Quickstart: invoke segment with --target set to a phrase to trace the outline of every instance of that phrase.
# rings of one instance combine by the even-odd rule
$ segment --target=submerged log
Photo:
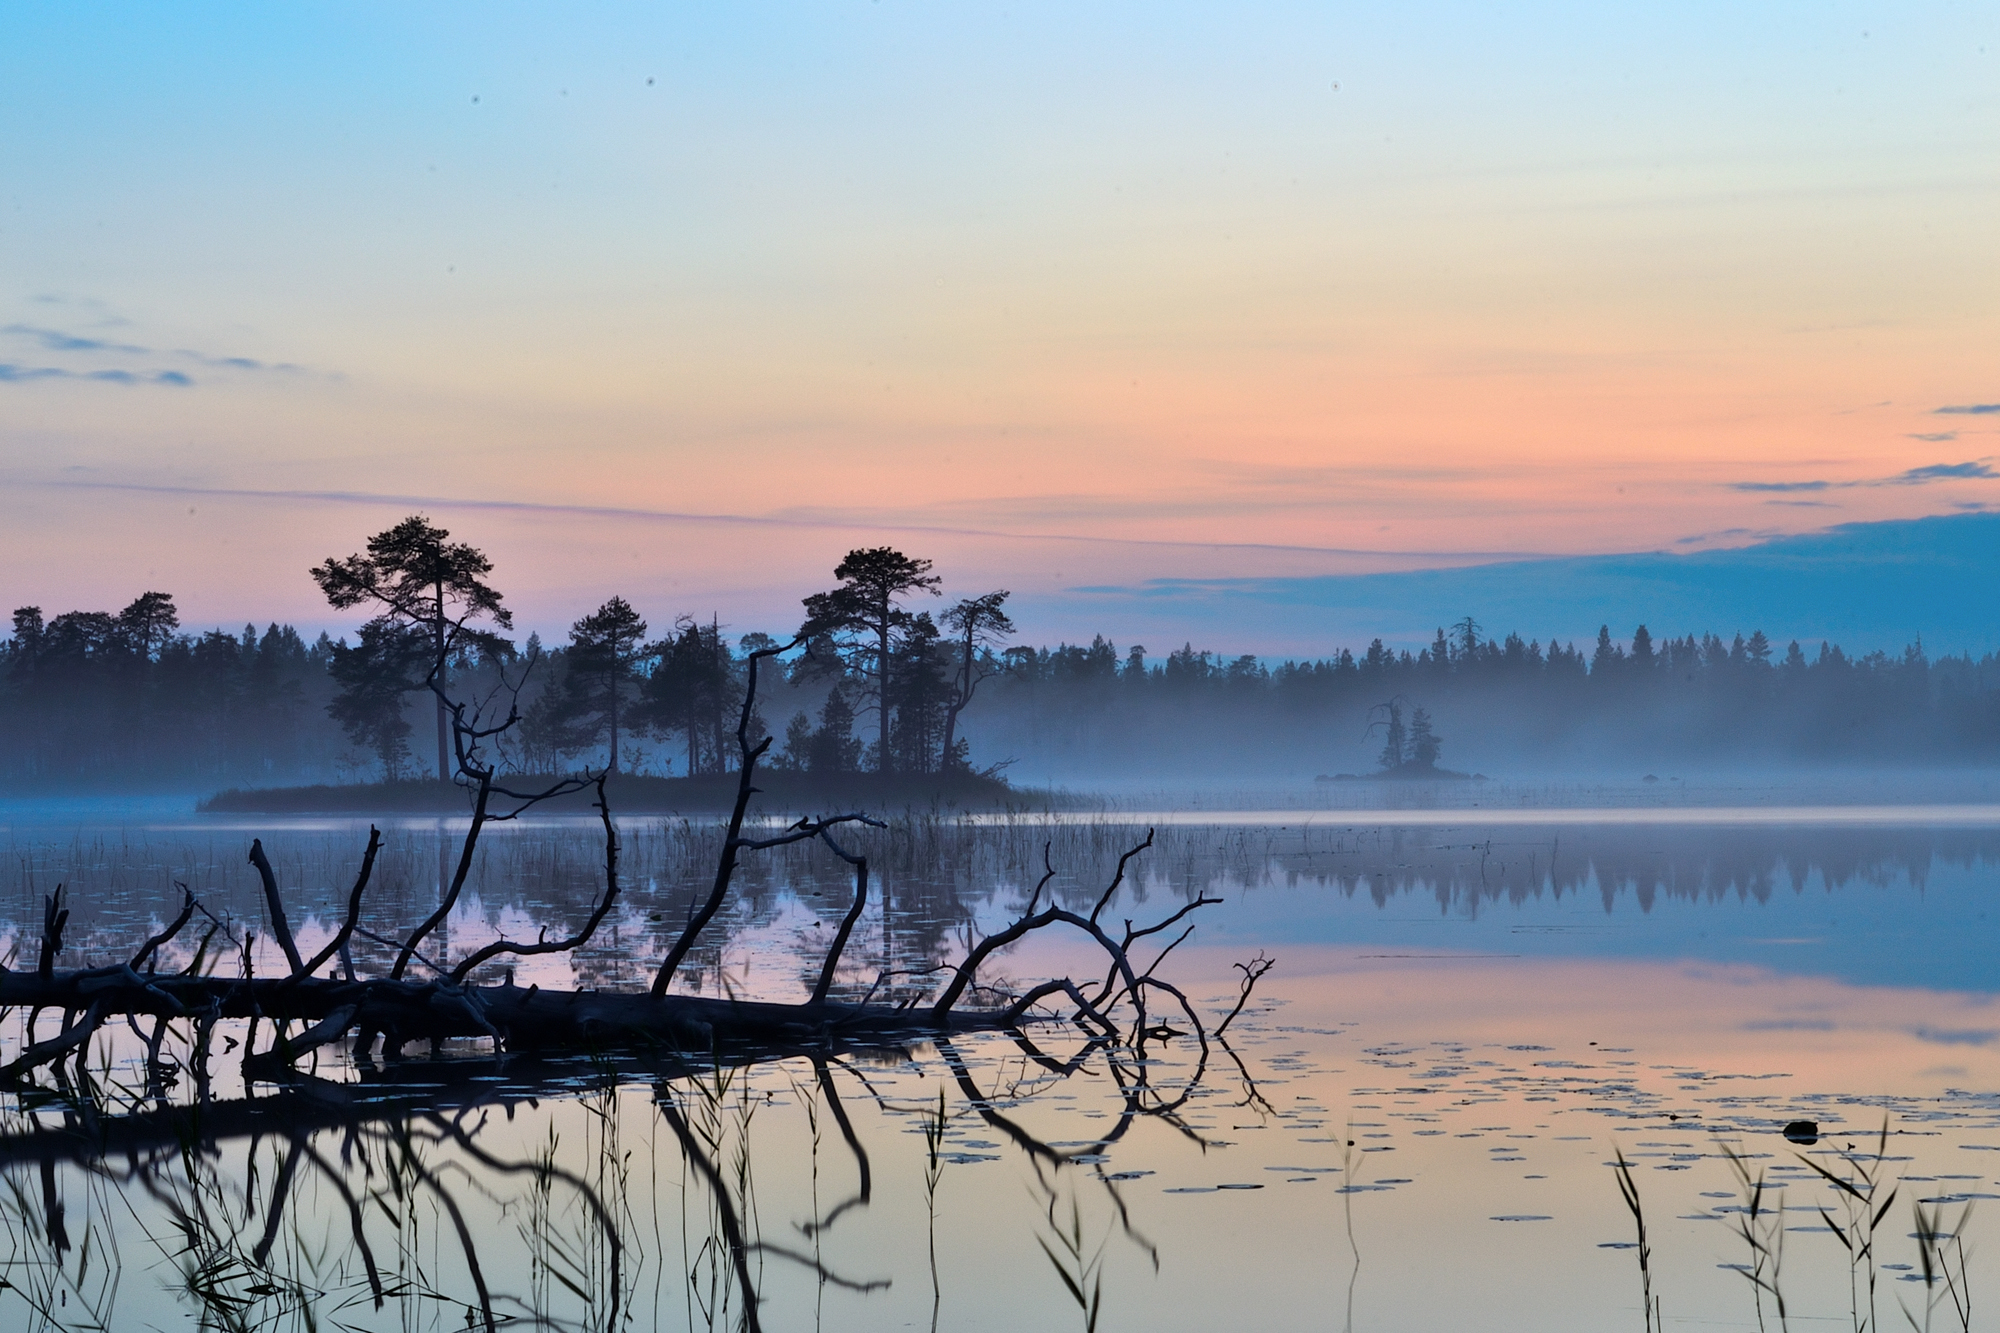
[[[453,984],[447,980],[288,978],[141,975],[122,965],[42,976],[32,973],[0,973],[0,1006],[216,1020],[253,1018],[310,1024],[333,1018],[397,1041],[497,1038],[503,1051],[645,1047],[706,1053],[716,1042],[794,1041],[831,1035],[848,1040],[900,1039],[930,1033],[998,1029],[1022,1020],[1008,1008],[949,1010],[823,1000],[792,1003],[722,999],[692,995],[548,990],[533,986]]]

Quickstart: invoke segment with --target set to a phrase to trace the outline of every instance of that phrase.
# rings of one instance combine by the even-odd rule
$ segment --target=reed
[[[1358,1160],[1351,1121],[1347,1128],[1342,1155],[1342,1199],[1345,1230],[1353,1259],[1346,1290],[1345,1329],[1351,1333],[1354,1326],[1354,1305],[1361,1265],[1361,1255],[1354,1223],[1353,1200],[1355,1193],[1354,1173]]]
[[[1643,1207],[1632,1166],[1618,1147],[1614,1146],[1616,1180],[1623,1201],[1635,1224],[1638,1264],[1641,1278],[1643,1318],[1645,1333],[1657,1333],[1663,1326],[1660,1298],[1653,1291],[1650,1239]]]
[[[1940,1305],[1947,1306],[1953,1325],[1962,1333],[1970,1333],[1972,1307],[1964,1233],[1973,1205],[1964,1203],[1956,1217],[1947,1219],[1944,1202],[1934,1203],[1927,1209],[1921,1201],[1912,1204],[1925,1299],[1921,1321],[1899,1300],[1899,1306],[1913,1330],[1930,1333]]]
[[[940,1087],[935,1108],[926,1114],[921,1126],[925,1143],[926,1155],[924,1178],[928,1224],[928,1258],[933,1297],[931,1327],[934,1333],[937,1328],[941,1306],[941,1289],[937,1261],[937,1192],[941,1181],[943,1166],[941,1150],[948,1122],[945,1091]]]
[[[1877,1291],[1880,1266],[1875,1234],[1895,1203],[1898,1189],[1892,1185],[1884,1196],[1882,1191],[1889,1122],[1885,1115],[1873,1154],[1856,1152],[1851,1145],[1839,1155],[1851,1174],[1843,1176],[1810,1157],[1798,1153],[1799,1160],[1835,1189],[1842,1211],[1838,1219],[1822,1203],[1816,1209],[1848,1256],[1851,1318],[1854,1333],[1874,1333],[1879,1327],[1877,1319]]]
[[[111,1328],[124,1267],[114,1230],[101,1222],[102,1210],[93,1207],[86,1217],[80,1242],[72,1240],[57,1171],[46,1163],[40,1173],[39,1190],[29,1185],[12,1169],[0,1176],[0,1232],[7,1246],[0,1268],[9,1291],[26,1305],[32,1333]],[[102,1177],[89,1177],[93,1195],[101,1189]]]
[[[1087,1243],[1079,1203],[1072,1194],[1067,1224],[1057,1219],[1057,1197],[1051,1191],[1047,1205],[1048,1236],[1036,1235],[1037,1243],[1055,1270],[1064,1288],[1078,1307],[1085,1333],[1095,1333],[1103,1311],[1103,1264],[1106,1240],[1101,1240],[1093,1250]]]
[[[1785,1231],[1784,1204],[1771,1208],[1766,1203],[1767,1188],[1764,1168],[1758,1167],[1753,1176],[1749,1162],[1727,1143],[1718,1142],[1718,1147],[1730,1166],[1743,1202],[1732,1218],[1735,1231],[1745,1244],[1750,1262],[1736,1269],[1751,1283],[1759,1332],[1766,1328],[1764,1299],[1768,1294],[1774,1305],[1781,1333],[1789,1333],[1789,1317],[1781,1282]]]

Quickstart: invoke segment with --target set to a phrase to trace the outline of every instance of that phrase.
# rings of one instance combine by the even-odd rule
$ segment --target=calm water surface
[[[85,1153],[59,1107],[8,1096],[0,1122],[0,1308],[7,1327],[466,1328],[470,1319],[564,1328],[742,1328],[748,1286],[765,1329],[1130,1328],[1581,1329],[1642,1328],[1633,1223],[1606,1163],[1629,1158],[1651,1233],[1653,1287],[1674,1327],[1756,1327],[1738,1184],[1722,1148],[1739,1151],[1783,1205],[1780,1284],[1795,1324],[1852,1326],[1848,1260],[1816,1208],[1841,1209],[1811,1161],[1848,1176],[1890,1129],[1879,1170],[1900,1192],[1878,1233],[1876,1305],[1892,1326],[1925,1305],[1914,1204],[1963,1222],[1976,1312],[2000,1293],[2000,1123],[2000,982],[1993,961],[2000,811],[1993,808],[1705,809],[1658,813],[1482,811],[1165,816],[1141,877],[1108,914],[1144,921],[1203,891],[1225,898],[1161,966],[1215,1020],[1235,1001],[1237,965],[1263,950],[1279,964],[1208,1059],[1184,1034],[1060,1067],[1085,1046],[1067,1025],[1032,1033],[1054,1070],[1003,1035],[815,1058],[779,1053],[696,1072],[662,1057],[495,1064],[481,1043],[382,1069],[321,1060],[341,1097],[245,1093],[220,1054],[211,1140],[192,1144],[116,1120]],[[66,966],[120,958],[171,913],[185,881],[235,934],[262,931],[247,842],[264,837],[310,949],[350,882],[366,823],[113,818],[16,817],[0,911],[0,953],[31,964],[43,893],[66,882],[77,906]],[[1016,912],[1049,855],[1065,898],[1090,902],[1146,816],[900,824],[870,844],[884,893],[843,978],[851,992],[952,956]],[[801,998],[850,891],[846,869],[821,852],[760,860],[684,983],[705,993]],[[624,824],[629,896],[589,950],[520,969],[520,984],[642,988],[713,862],[713,829],[636,818]],[[601,848],[581,820],[497,830],[442,948],[456,958],[494,936],[573,926],[590,907]],[[365,926],[391,937],[428,912],[455,844],[447,820],[393,822]],[[1015,950],[989,982],[1102,973],[1099,958],[1052,937]],[[121,1028],[95,1060],[144,1112],[141,1051]],[[1827,1137],[1793,1146],[1778,1130],[1812,1119]],[[10,1059],[23,1037],[18,1013],[0,1034]]]

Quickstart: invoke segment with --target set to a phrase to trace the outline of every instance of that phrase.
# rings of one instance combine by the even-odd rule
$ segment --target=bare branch
[[[45,982],[52,978],[55,957],[63,949],[63,932],[71,915],[65,903],[65,886],[59,883],[54,892],[46,897],[41,949],[38,965],[39,976]]]
[[[450,885],[438,907],[402,944],[390,972],[390,979],[400,979],[404,974],[412,957],[416,956],[419,944],[447,919],[455,906],[471,867],[478,835],[484,823],[491,794],[491,776],[489,772],[481,774],[470,825],[462,844],[461,853]]]
[[[338,1008],[294,1038],[287,1039],[281,1035],[275,1041],[272,1049],[260,1058],[283,1066],[295,1062],[319,1047],[340,1039],[349,1029],[359,1011],[359,1004],[349,1003]],[[246,1054],[246,1067],[252,1063],[252,1057]]]
[[[0,1069],[0,1083],[17,1081],[25,1074],[39,1066],[57,1061],[84,1044],[100,1025],[105,1011],[106,1000],[99,998],[93,1001],[84,1015],[63,1029],[57,1036],[32,1044],[17,1058]]]
[[[258,838],[253,840],[248,859],[257,870],[260,877],[273,932],[289,964],[293,975],[299,975],[304,969],[303,961],[294,941],[285,912],[275,874]]]
[[[1149,829],[1146,839],[1121,856],[1116,876],[1088,918],[1054,906],[1037,913],[1032,910],[1054,871],[1045,846],[1047,872],[1030,897],[1029,910],[1008,927],[973,946],[952,980],[948,983],[932,1007],[932,1021],[943,1024],[955,1004],[975,978],[978,967],[994,952],[1034,931],[1058,923],[1071,924],[1096,938],[1111,960],[1114,978],[1121,973],[1125,980],[1125,993],[1144,1011],[1139,980],[1133,970],[1125,947],[1112,940],[1097,923],[1097,918],[1117,888],[1131,859],[1153,843],[1153,830]],[[1084,1002],[1085,1009],[1096,1014],[1106,997],[1101,994],[1096,1003]]]
[[[504,952],[522,956],[569,951],[582,947],[593,935],[618,898],[620,887],[617,870],[619,843],[604,790],[608,774],[599,774],[595,780],[597,802],[605,837],[605,865],[606,887],[597,906],[582,928],[574,935],[559,941],[541,940],[534,944],[520,944],[503,939],[490,943],[461,961],[450,973],[449,980],[458,985],[479,965]]]
[[[163,932],[148,939],[133,957],[129,965],[135,971],[149,962],[155,952],[176,937],[192,918],[196,909],[196,899],[185,884],[176,884],[184,892],[184,904],[182,910]]]
[[[354,934],[364,939],[391,949],[401,948],[401,942],[362,928],[357,927]],[[410,956],[413,960],[421,963],[440,976],[447,976],[447,969],[440,963],[419,952],[413,951]]]
[[[807,640],[803,633],[784,646],[753,651],[746,657],[746,687],[736,730],[740,756],[739,783],[710,895],[692,917],[657,971],[650,993],[656,997],[666,994],[678,969],[699,936],[724,903],[744,841],[741,832],[751,798],[758,790],[754,785],[755,765],[773,742],[768,735],[753,745],[749,738],[749,727],[755,704],[760,660],[790,651]]]
[[[887,824],[861,813],[849,813],[814,820],[803,818],[780,834],[766,839],[741,839],[738,844],[742,850],[762,850],[821,837],[825,830],[846,823],[857,822],[878,828],[886,828]],[[836,852],[846,859],[852,860],[836,848]]]
[[[1144,841],[1122,854],[1115,873],[1109,885],[1090,914],[1090,920],[1094,924],[1123,882],[1128,863],[1139,854],[1153,845],[1155,829],[1149,827]]]
[[[1219,905],[1223,900],[1202,894],[1164,919],[1150,926],[1134,929],[1128,918],[1122,946],[1128,954],[1134,943],[1146,937],[1166,930],[1194,911],[1206,905]],[[1109,965],[1095,1001],[1101,1005],[1111,1000],[1116,983],[1117,969],[1115,962]],[[1177,940],[1154,961],[1154,966],[1181,941]]]
[[[1041,983],[1019,998],[1004,1011],[1003,1018],[1010,1025],[1018,1022],[1030,1007],[1052,994],[1065,993],[1076,1003],[1081,1014],[1090,1017],[1098,1023],[1106,1036],[1114,1036],[1118,1030],[1070,980],[1064,978]]]
[[[303,977],[314,973],[329,960],[344,949],[358,925],[362,898],[368,885],[381,844],[380,830],[371,825],[369,839],[358,875],[351,893],[347,912],[342,925],[331,941],[310,959],[295,975]]]
[[[1238,1016],[1249,1000],[1256,984],[1276,965],[1277,959],[1266,957],[1262,951],[1248,963],[1238,963],[1233,966],[1243,973],[1240,983],[1240,993],[1235,1005],[1214,1032],[1220,1038],[1233,1020]]]
[[[823,821],[817,831],[822,841],[839,857],[855,868],[855,889],[854,902],[844,917],[825,958],[821,972],[811,997],[811,1003],[820,1004],[824,1002],[833,981],[839,961],[851,935],[865,908],[868,888],[869,868],[867,858],[850,854],[835,841]],[[870,824],[881,827],[877,821],[868,820]]]

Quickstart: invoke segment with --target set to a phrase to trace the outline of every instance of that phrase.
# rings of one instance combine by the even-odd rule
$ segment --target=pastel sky
[[[0,50],[0,570],[11,605],[116,606],[146,587],[174,592],[189,622],[334,624],[303,571],[416,508],[489,550],[524,624],[555,631],[615,592],[661,622],[680,610],[779,629],[849,546],[887,542],[933,557],[955,591],[1015,588],[1031,638],[1121,631],[1118,602],[1069,590],[1173,579],[1304,578],[1466,565],[1519,555],[1694,551],[1859,522],[2000,507],[2000,59],[2000,11],[1979,3],[1259,4],[222,5],[11,5]],[[1232,651],[1303,646],[1277,622],[1229,625]]]

